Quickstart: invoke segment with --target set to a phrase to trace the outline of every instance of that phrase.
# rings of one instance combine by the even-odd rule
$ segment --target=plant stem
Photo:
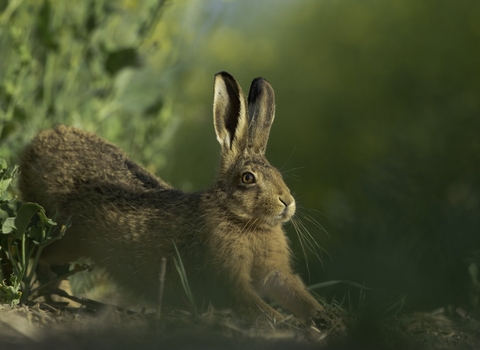
[[[159,288],[159,296],[157,308],[156,319],[159,320],[161,319],[161,313],[163,296],[165,280],[166,268],[167,261],[165,257],[162,257],[161,262],[161,264],[159,276],[160,283]]]

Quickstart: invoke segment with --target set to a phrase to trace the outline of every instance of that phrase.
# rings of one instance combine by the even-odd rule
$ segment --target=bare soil
[[[331,321],[327,329],[306,328],[301,326],[293,319],[277,324],[259,320],[253,324],[245,324],[230,313],[211,310],[195,319],[187,312],[180,310],[173,310],[163,313],[160,322],[152,312],[134,312],[106,306],[94,308],[69,309],[65,307],[53,307],[46,304],[37,304],[30,306],[12,307],[0,304],[0,348],[5,349],[149,349],[171,348],[178,349],[387,349],[480,349],[480,323],[469,317],[460,309],[452,310],[441,309],[428,313],[414,313],[384,320],[380,322],[363,322],[350,320],[333,309],[326,310]]]

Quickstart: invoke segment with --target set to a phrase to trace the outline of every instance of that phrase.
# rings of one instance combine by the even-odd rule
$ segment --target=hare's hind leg
[[[52,281],[61,276],[65,275],[68,271],[70,264],[51,265],[44,262],[39,262],[36,271],[37,281],[35,287],[41,287],[38,291],[38,295],[35,299],[39,301],[68,303],[69,307],[77,308],[81,306],[81,304],[55,294],[55,289],[59,289],[72,296],[71,286],[68,279],[59,279],[52,283]]]

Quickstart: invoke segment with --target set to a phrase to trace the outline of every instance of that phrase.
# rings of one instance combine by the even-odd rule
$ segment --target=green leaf
[[[18,166],[14,166],[10,171],[8,171],[8,167],[6,161],[2,158],[0,158],[0,200],[4,201],[8,199],[8,194],[7,196],[6,191],[17,174],[18,170]]]
[[[28,236],[27,237],[36,245],[40,244],[42,240],[42,233],[44,230],[43,228],[37,227],[31,227],[28,232]]]
[[[3,179],[5,180],[0,180],[0,195],[3,195],[6,191],[10,184],[12,180],[13,179]]]
[[[6,219],[2,226],[2,233],[5,234],[9,234],[14,231],[15,227],[15,218],[11,217],[10,217]]]
[[[24,234],[29,226],[32,219],[38,211],[44,211],[43,207],[35,203],[24,203],[17,212],[17,216],[15,220],[16,236],[20,236]]]
[[[1,205],[0,206],[0,220],[3,219],[5,219],[9,217],[9,216],[6,210],[5,211]]]
[[[39,207],[42,209],[38,211],[38,215],[41,221],[44,226],[55,226],[58,224],[46,216],[45,212],[43,207]]]

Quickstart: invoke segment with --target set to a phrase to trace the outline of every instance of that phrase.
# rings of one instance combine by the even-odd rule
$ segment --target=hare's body
[[[273,90],[265,80],[257,79],[252,84],[248,104],[235,80],[226,73],[216,75],[214,108],[215,126],[217,138],[222,146],[222,156],[217,180],[211,190],[193,193],[186,193],[176,190],[131,161],[118,149],[95,135],[64,126],[41,132],[25,150],[21,165],[20,187],[24,200],[41,203],[49,213],[58,212],[61,223],[71,218],[72,225],[63,238],[46,249],[42,257],[46,263],[70,262],[82,256],[91,257],[96,263],[105,267],[117,282],[150,300],[155,300],[158,292],[159,268],[163,257],[169,258],[166,291],[172,298],[182,290],[172,259],[176,256],[174,244],[178,248],[196,301],[212,301],[214,305],[230,306],[245,316],[265,315],[278,320],[282,316],[262,300],[261,295],[277,302],[304,320],[320,317],[322,308],[293,273],[290,266],[290,249],[282,227],[283,222],[288,221],[295,211],[295,202],[278,171],[267,162],[264,153],[273,116]]]

